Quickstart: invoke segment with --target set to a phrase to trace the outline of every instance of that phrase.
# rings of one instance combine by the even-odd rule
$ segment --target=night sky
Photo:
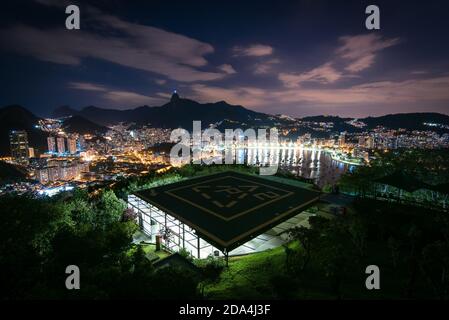
[[[108,108],[125,109],[144,105],[157,106],[166,103],[175,88],[181,96],[203,102],[224,101],[267,113],[299,116],[325,114],[357,117],[405,112],[439,112],[449,114],[449,1],[350,1],[346,0],[248,1],[217,0],[149,1],[78,1],[30,0],[26,1],[2,1],[0,27],[0,105],[19,104],[41,116],[50,115],[53,109],[62,105],[80,108],[90,105]],[[379,5],[381,14],[381,30],[368,31],[365,27],[365,7],[370,4]],[[69,4],[79,5],[81,12],[81,30],[66,30],[65,25],[65,7]]]

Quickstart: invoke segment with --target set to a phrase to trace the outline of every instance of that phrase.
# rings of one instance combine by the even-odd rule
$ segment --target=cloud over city
[[[140,70],[148,71],[181,82],[206,81],[221,79],[228,75],[230,70],[209,71],[203,70],[209,66],[206,56],[213,53],[215,49],[212,45],[186,36],[150,26],[128,22],[115,16],[104,13],[89,6],[87,21],[95,24],[97,29],[108,30],[106,34],[82,29],[75,32],[68,32],[64,27],[43,29],[23,24],[17,24],[3,29],[0,33],[0,38],[7,39],[10,45],[6,48],[22,55],[28,55],[40,60],[67,65],[80,65],[84,59],[91,58],[98,59]]]
[[[169,99],[172,91],[176,89],[182,97],[208,102],[223,100],[273,114],[283,110],[292,115],[308,115],[313,107],[318,114],[323,106],[341,108],[357,105],[361,108],[376,104],[389,111],[405,110],[412,105],[423,111],[430,109],[445,112],[449,99],[446,91],[449,62],[445,43],[432,41],[432,46],[421,46],[423,39],[400,28],[368,32],[363,29],[348,29],[334,24],[334,20],[320,22],[324,28],[307,30],[308,23],[305,19],[258,20],[251,8],[241,21],[233,10],[226,12],[208,11],[210,19],[202,20],[203,11],[184,9],[182,2],[165,8],[164,15],[148,9],[158,7],[148,3],[144,13],[136,6],[130,5],[130,12],[122,12],[120,4],[95,3],[79,0],[82,19],[80,30],[66,30],[64,23],[66,1],[46,0],[30,1],[33,8],[48,19],[17,19],[5,21],[0,33],[0,38],[8,44],[0,49],[5,61],[12,59],[11,65],[25,62],[20,72],[27,74],[27,78],[16,77],[31,91],[35,87],[25,83],[45,82],[45,89],[40,93],[40,108],[49,109],[55,104],[64,103],[63,99],[48,93],[55,88],[79,105],[102,103],[106,107],[119,108],[143,105],[161,105]],[[2,101],[9,103],[15,99],[8,91]],[[340,13],[349,20],[353,16]],[[9,68],[6,61],[2,69]],[[4,85],[11,81],[5,77]],[[235,20],[224,19],[231,15]],[[200,19],[184,19],[188,16]]]
[[[106,101],[113,104],[114,106],[118,106],[123,108],[127,108],[145,105],[156,105],[161,104],[166,102],[166,97],[161,97],[160,95],[154,96],[149,96],[138,93],[137,92],[127,91],[110,88],[106,86],[92,83],[84,82],[71,82],[67,85],[70,89],[95,92],[101,92],[101,98]]]
[[[233,48],[234,56],[240,56],[259,57],[268,56],[272,55],[274,50],[272,46],[261,44],[251,44],[253,45],[245,46],[236,46]]]

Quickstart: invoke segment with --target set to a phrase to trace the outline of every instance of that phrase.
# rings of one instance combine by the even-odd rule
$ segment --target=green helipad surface
[[[149,189],[135,193],[139,197],[155,206],[188,225],[197,231],[201,237],[221,250],[225,249],[229,251],[276,225],[301,212],[318,200],[319,193],[314,191],[270,180],[257,176],[238,173],[230,171],[191,179],[172,184]]]

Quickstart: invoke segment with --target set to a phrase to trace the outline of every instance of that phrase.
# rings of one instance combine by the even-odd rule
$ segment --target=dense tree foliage
[[[359,167],[353,172],[347,173],[341,181],[342,190],[358,195],[348,215],[329,219],[318,217],[310,217],[310,229],[303,227],[293,229],[289,235],[300,244],[296,247],[286,246],[286,270],[293,276],[298,287],[306,290],[316,285],[309,283],[312,279],[317,283],[327,282],[328,288],[327,293],[336,298],[361,297],[367,289],[354,287],[354,283],[364,284],[364,271],[367,265],[378,265],[381,271],[382,288],[376,297],[393,298],[426,298],[449,299],[449,217],[445,207],[426,206],[425,197],[430,201],[443,200],[448,196],[440,193],[437,197],[432,190],[421,190],[403,194],[416,201],[384,201],[389,199],[378,199],[376,193],[376,179],[395,172],[403,172],[430,186],[447,183],[449,179],[449,150],[402,150],[393,152],[379,153],[369,166]],[[291,289],[291,283],[281,281],[275,286],[279,296],[293,296],[299,292]]]
[[[1,214],[0,219],[0,281],[2,288],[0,295],[1,299],[76,299],[80,298],[99,299],[122,298],[138,298],[155,299],[167,297],[169,291],[175,291],[178,298],[196,298],[197,283],[186,273],[172,268],[162,271],[155,271],[140,246],[133,250],[132,237],[137,228],[135,222],[126,215],[125,203],[116,197],[113,191],[102,191],[91,197],[84,191],[78,191],[70,198],[62,196],[57,199],[38,199],[24,196],[20,197],[0,197]],[[65,270],[68,265],[75,265],[79,267],[81,275],[81,290],[66,290],[65,283],[66,275]],[[182,290],[179,290],[179,283],[183,283]]]
[[[440,207],[447,208],[448,203],[449,161],[449,149],[442,149],[440,150],[400,150],[376,153],[375,159],[370,162],[369,166],[365,166],[357,167],[355,170],[344,175],[339,183],[341,191],[362,197],[375,198],[383,198],[389,200],[407,202],[429,207]],[[403,187],[397,187],[382,183],[376,181],[383,177],[387,177],[390,175],[404,176],[404,180],[399,184],[406,185]],[[421,187],[414,191],[407,191],[407,186],[411,184],[411,181],[416,181]],[[442,189],[438,187],[445,185]]]
[[[351,188],[355,188],[358,193],[362,194],[370,189],[374,180],[378,178],[397,171],[404,172],[430,185],[436,185],[449,182],[449,150],[445,149],[437,150],[415,150],[401,150],[385,152],[379,152],[375,154],[375,159],[370,162],[369,166],[363,166],[357,167],[355,171],[347,174],[342,178],[341,185]]]
[[[113,299],[118,298],[167,299],[198,298],[198,280],[187,271],[171,267],[155,270],[141,247],[132,243],[132,236],[136,229],[133,213],[126,209],[123,198],[133,190],[174,182],[189,177],[229,169],[224,166],[186,166],[163,175],[152,173],[145,177],[119,181],[109,190],[97,190],[92,193],[78,189],[72,196],[62,195],[51,199],[22,196],[0,196],[0,281],[2,288],[0,299]],[[257,282],[257,286],[269,289],[262,292],[264,297],[285,298],[309,297],[309,292],[320,292],[319,298],[428,298],[449,299],[449,217],[447,213],[397,202],[380,201],[374,198],[358,197],[346,215],[328,219],[318,216],[309,217],[310,228],[302,227],[293,229],[289,234],[294,241],[284,247],[285,253],[278,264],[283,270],[264,279],[265,283]],[[369,167],[363,167],[345,177],[343,183],[359,188],[360,194],[368,193],[373,178],[400,168],[420,176],[428,172],[427,182],[447,182],[447,159],[437,158],[441,151],[431,154],[441,163],[433,164],[422,157],[422,153],[411,152],[382,155]],[[197,264],[206,276],[202,283],[213,287],[227,271],[221,259],[210,258]],[[365,267],[373,264],[379,266],[381,273],[381,290],[369,293],[364,286],[366,276]],[[65,267],[76,264],[81,270],[81,290],[66,290],[65,285]],[[264,275],[272,271],[277,264],[268,259],[259,265],[246,266],[251,273]],[[248,171],[243,167],[237,166],[232,169]],[[412,158],[418,159],[419,167],[413,163]]]
[[[449,265],[449,219],[447,213],[401,204],[393,204],[371,199],[359,199],[354,204],[354,208],[349,215],[332,219],[313,217],[309,220],[311,229],[301,227],[293,230],[290,235],[301,245],[286,250],[286,269],[294,278],[298,286],[303,288],[314,287],[308,281],[313,278],[318,284],[327,281],[328,285],[327,293],[336,298],[360,297],[361,293],[369,291],[363,288],[366,265],[376,265],[380,267],[382,288],[376,297],[393,298],[422,298],[449,299],[449,281],[448,277]],[[281,295],[291,291],[290,284],[283,291],[279,288]],[[353,287],[354,283],[359,283],[359,289]]]

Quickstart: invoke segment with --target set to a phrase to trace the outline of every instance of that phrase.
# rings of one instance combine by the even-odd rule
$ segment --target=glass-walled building
[[[128,196],[128,207],[136,213],[140,229],[155,242],[158,237],[168,250],[175,252],[184,247],[193,257],[204,259],[210,255],[223,256],[246,254],[276,247],[285,242],[288,230],[297,225],[303,220],[298,215],[319,200],[319,192],[281,183],[258,176],[231,172],[224,172],[183,181],[137,192]]]
[[[222,256],[224,254],[200,237],[194,229],[185,224],[154,206],[148,203],[134,195],[130,195],[128,199],[128,207],[132,209],[137,213],[137,217],[140,228],[146,235],[150,236],[153,242],[156,242],[156,236],[162,236],[164,246],[171,251],[176,252],[184,247],[194,258],[206,258],[210,255],[218,255]]]

